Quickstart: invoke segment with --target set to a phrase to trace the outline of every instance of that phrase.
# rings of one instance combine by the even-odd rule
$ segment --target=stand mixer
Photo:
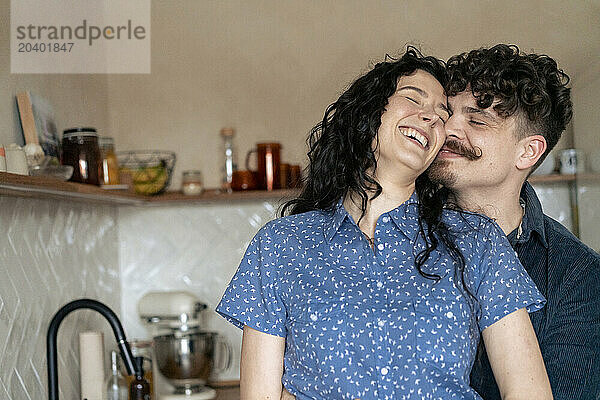
[[[232,350],[228,342],[215,332],[209,332],[202,329],[201,311],[205,309],[206,305],[202,303],[193,295],[187,292],[178,291],[176,292],[151,292],[142,297],[138,304],[138,313],[140,317],[148,326],[153,337],[155,362],[157,369],[175,388],[174,393],[159,396],[161,400],[197,400],[214,399],[217,393],[214,389],[205,386],[211,374],[224,371],[230,367]]]

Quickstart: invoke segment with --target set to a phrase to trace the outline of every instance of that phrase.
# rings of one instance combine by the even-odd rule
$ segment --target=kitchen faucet
[[[47,352],[48,392],[49,400],[59,400],[58,376],[57,359],[57,337],[58,329],[63,319],[70,313],[78,309],[90,309],[98,312],[107,319],[111,326],[113,331],[128,374],[133,376],[136,371],[133,360],[133,356],[122,326],[116,314],[107,306],[95,300],[89,299],[78,299],[67,304],[57,311],[52,320],[48,329],[47,338]]]

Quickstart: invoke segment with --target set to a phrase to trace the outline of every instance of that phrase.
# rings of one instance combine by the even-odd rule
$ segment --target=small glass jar
[[[99,137],[99,145],[101,153],[103,177],[102,184],[107,185],[115,185],[119,184],[119,172],[118,161],[115,153],[114,140],[112,137]]]
[[[203,183],[202,175],[201,171],[195,170],[183,171],[182,186],[182,190],[185,195],[200,195],[203,191],[204,188]]]

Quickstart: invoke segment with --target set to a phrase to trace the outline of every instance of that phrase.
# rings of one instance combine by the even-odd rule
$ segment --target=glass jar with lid
[[[105,137],[103,136],[98,138],[102,161],[102,177],[103,175],[102,184],[105,185],[115,185],[119,184],[119,172],[118,161],[115,153],[114,140],[112,137]]]
[[[61,164],[73,166],[74,170],[70,180],[76,182],[100,185],[102,178],[101,158],[96,128],[73,128],[63,131],[62,146]]]
[[[198,170],[183,171],[182,184],[182,190],[185,195],[200,195],[203,191],[204,187],[203,186],[202,172]]]

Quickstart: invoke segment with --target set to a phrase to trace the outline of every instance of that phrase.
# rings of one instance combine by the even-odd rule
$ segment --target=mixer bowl
[[[213,369],[215,357],[215,350],[219,342],[217,333],[211,332],[199,332],[182,335],[177,335],[171,334],[154,337],[154,349],[158,369],[163,376],[168,379],[175,386],[178,391],[186,391],[190,388],[205,385]]]

